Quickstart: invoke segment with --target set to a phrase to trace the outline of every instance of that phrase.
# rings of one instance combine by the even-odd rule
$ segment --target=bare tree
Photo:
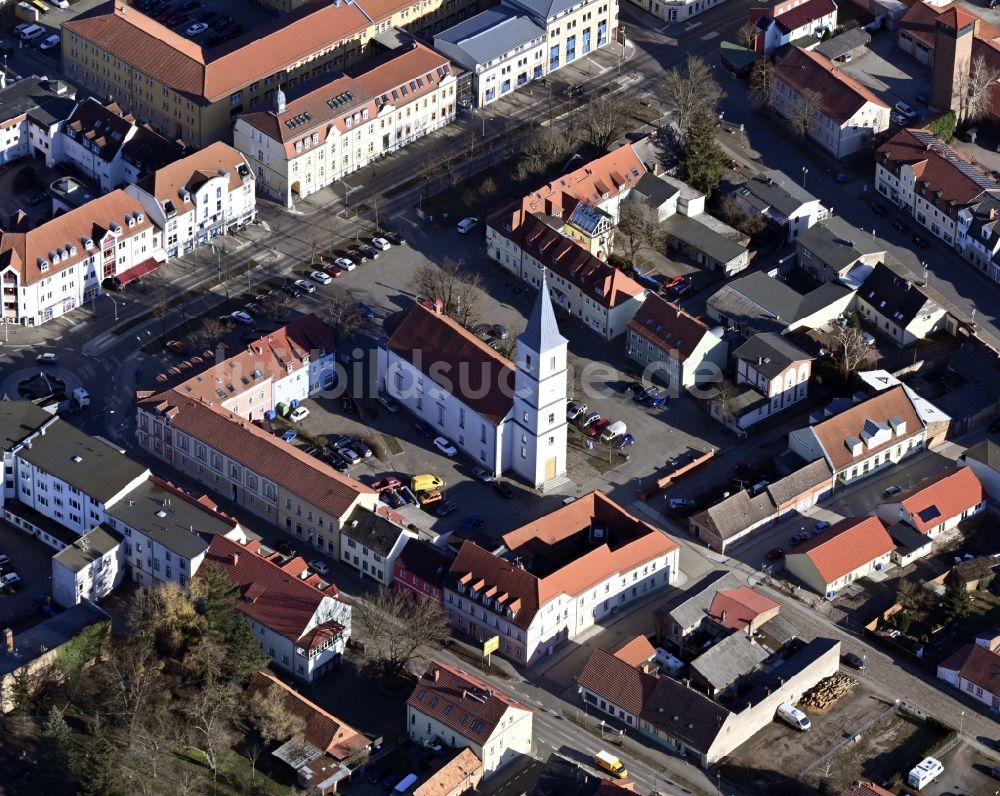
[[[405,673],[421,646],[440,647],[450,634],[450,627],[439,606],[435,601],[413,597],[382,585],[376,595],[367,599],[358,599],[354,604],[354,615],[357,625],[373,648],[375,657],[380,661],[386,674],[396,676]]]
[[[105,711],[117,720],[125,728],[127,737],[133,738],[140,720],[148,706],[154,703],[158,694],[164,688],[160,677],[163,665],[157,658],[151,641],[133,638],[126,643],[117,644],[96,670],[97,675],[101,682],[100,692],[104,700]]]
[[[564,163],[573,152],[577,142],[573,136],[550,127],[537,129],[533,132],[516,165],[514,174],[516,179],[523,181],[538,177],[553,168]]]
[[[862,330],[851,326],[846,326],[839,330],[836,337],[834,357],[843,376],[845,381],[855,372],[869,361],[872,355],[871,346],[865,338]]]
[[[736,386],[728,379],[723,379],[719,384],[716,394],[713,401],[718,408],[720,419],[727,425],[733,420],[735,409],[735,401],[737,394]]]
[[[730,194],[723,199],[719,206],[719,217],[723,221],[746,235],[752,236],[765,228],[767,222],[762,214],[749,215],[735,196]]]
[[[1000,78],[1000,70],[988,63],[982,55],[977,55],[973,59],[967,74],[961,72],[957,78],[956,95],[959,107],[956,109],[959,120],[972,122],[982,120],[988,115],[991,93],[997,88],[996,84]]]
[[[579,124],[586,140],[597,149],[605,150],[629,130],[629,103],[625,96],[609,93],[591,100],[581,108],[578,117]]]
[[[283,742],[304,732],[306,727],[305,720],[288,710],[283,690],[271,684],[268,688],[257,691],[246,701],[249,721],[256,729],[262,740],[267,744]]]
[[[199,333],[199,338],[206,348],[213,348],[224,338],[231,328],[230,324],[228,324],[217,318],[212,317],[208,317],[203,320]]]
[[[183,711],[186,721],[188,748],[199,751],[213,775],[213,783],[217,782],[219,770],[231,753],[236,734],[232,723],[239,715],[242,704],[238,690],[232,683],[222,683],[213,680],[191,694],[187,699]]]
[[[321,306],[322,315],[334,333],[335,340],[339,342],[342,336],[348,336],[354,333],[362,324],[364,320],[361,311],[343,287],[335,285],[327,288],[323,295]]]
[[[641,201],[628,201],[622,205],[616,230],[615,244],[621,248],[632,266],[640,250],[645,246],[658,251],[666,242],[666,233],[653,208]]]
[[[806,88],[802,90],[786,114],[786,120],[789,127],[795,134],[805,137],[810,131],[815,117],[819,109],[822,98],[820,94],[814,90]]]
[[[749,98],[755,107],[759,108],[770,107],[772,103],[773,65],[768,58],[760,58],[753,64],[749,77]]]
[[[689,55],[683,67],[675,67],[666,73],[661,89],[663,101],[674,111],[676,124],[681,134],[686,131],[696,111],[705,111],[714,114],[723,92],[713,76],[712,70],[704,60],[697,56]]]
[[[477,273],[464,270],[462,261],[456,261],[446,257],[443,265],[439,267],[431,264],[424,265],[416,272],[412,285],[414,291],[423,298],[441,300],[444,313],[466,328],[470,327],[474,321],[482,292],[481,286],[482,280]]]
[[[753,51],[757,34],[757,29],[756,25],[748,21],[743,24],[739,29],[736,36],[736,40],[739,45]]]

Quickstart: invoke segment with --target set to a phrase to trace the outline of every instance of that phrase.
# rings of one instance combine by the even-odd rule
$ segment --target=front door
[[[556,469],[557,465],[557,461],[556,457],[552,457],[545,462],[545,479],[546,481],[554,479],[557,474]]]

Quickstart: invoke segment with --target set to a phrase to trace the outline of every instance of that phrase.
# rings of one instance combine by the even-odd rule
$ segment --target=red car
[[[664,282],[663,289],[668,290],[672,289],[684,283],[686,277],[679,275],[675,276]]]
[[[600,419],[586,428],[586,433],[592,437],[598,437],[611,422],[609,419]]]
[[[320,269],[325,273],[334,278],[338,278],[342,276],[343,272],[341,269],[334,265],[327,265]]]
[[[372,489],[378,492],[382,492],[389,489],[395,489],[402,486],[402,482],[398,477],[390,475],[375,481],[371,485]]]
[[[769,551],[766,556],[769,561],[775,561],[779,560],[785,556],[785,552],[783,548],[778,547]]]
[[[167,348],[179,356],[185,356],[188,350],[186,345],[182,342],[177,340],[171,340],[166,343]]]

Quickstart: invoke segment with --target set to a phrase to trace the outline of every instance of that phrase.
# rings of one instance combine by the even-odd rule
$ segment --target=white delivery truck
[[[602,442],[608,443],[625,434],[627,430],[626,424],[622,421],[615,421],[607,426],[602,433],[600,438]]]
[[[933,781],[943,773],[944,768],[940,761],[932,757],[928,757],[923,760],[909,772],[907,782],[910,787],[920,790],[926,785]]]
[[[778,707],[776,713],[776,717],[800,731],[808,731],[811,727],[811,722],[804,712],[787,703],[781,703]]]

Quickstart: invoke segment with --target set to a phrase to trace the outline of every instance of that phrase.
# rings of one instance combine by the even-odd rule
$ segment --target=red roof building
[[[288,672],[297,678],[310,682],[338,663],[350,634],[351,624],[351,607],[339,597],[340,593],[335,585],[325,583],[316,574],[311,574],[304,560],[298,556],[287,558],[268,550],[254,540],[244,545],[217,535],[212,541],[202,567],[211,562],[224,570],[239,595],[238,607],[260,641],[262,651],[270,658],[271,664]]]
[[[949,468],[949,469],[932,477],[928,483],[920,484],[907,492],[896,496],[879,507],[878,514],[886,522],[904,521],[921,533],[933,538],[956,527],[959,523],[985,509],[987,502],[987,495],[979,479],[970,467]]]
[[[639,667],[643,664],[651,660],[656,654],[656,650],[646,636],[639,635],[627,641],[613,653],[614,655],[629,665],[635,667]]]
[[[828,596],[847,585],[873,572],[882,570],[889,565],[890,555],[896,546],[878,517],[854,517],[844,519],[825,530],[819,532],[802,545],[789,551],[785,558],[786,570],[821,595]]]
[[[746,586],[719,590],[715,594],[708,611],[708,619],[729,630],[746,632],[761,625],[779,614],[780,608],[778,603]]]
[[[469,541],[463,542],[445,580],[445,609],[454,627],[475,639],[487,639],[499,632],[502,641],[501,654],[531,666],[563,643],[614,613],[630,601],[673,582],[678,571],[679,546],[662,531],[634,517],[601,492],[592,492],[502,537],[509,552],[498,556]],[[553,627],[549,608],[560,618]]]
[[[944,680],[962,691],[967,695],[987,705],[994,711],[1000,710],[1000,653],[978,644],[970,644],[961,648],[938,666],[938,678]]]
[[[786,0],[768,8],[752,8],[749,12],[749,22],[756,28],[755,49],[759,52],[771,56],[777,48],[810,36],[818,38],[826,31],[833,32],[837,26],[837,6],[834,0]]]
[[[440,743],[453,748],[469,748],[482,761],[485,778],[522,755],[531,753],[533,709],[458,667],[435,661],[429,664],[407,701],[407,728],[410,739],[419,743]]]

